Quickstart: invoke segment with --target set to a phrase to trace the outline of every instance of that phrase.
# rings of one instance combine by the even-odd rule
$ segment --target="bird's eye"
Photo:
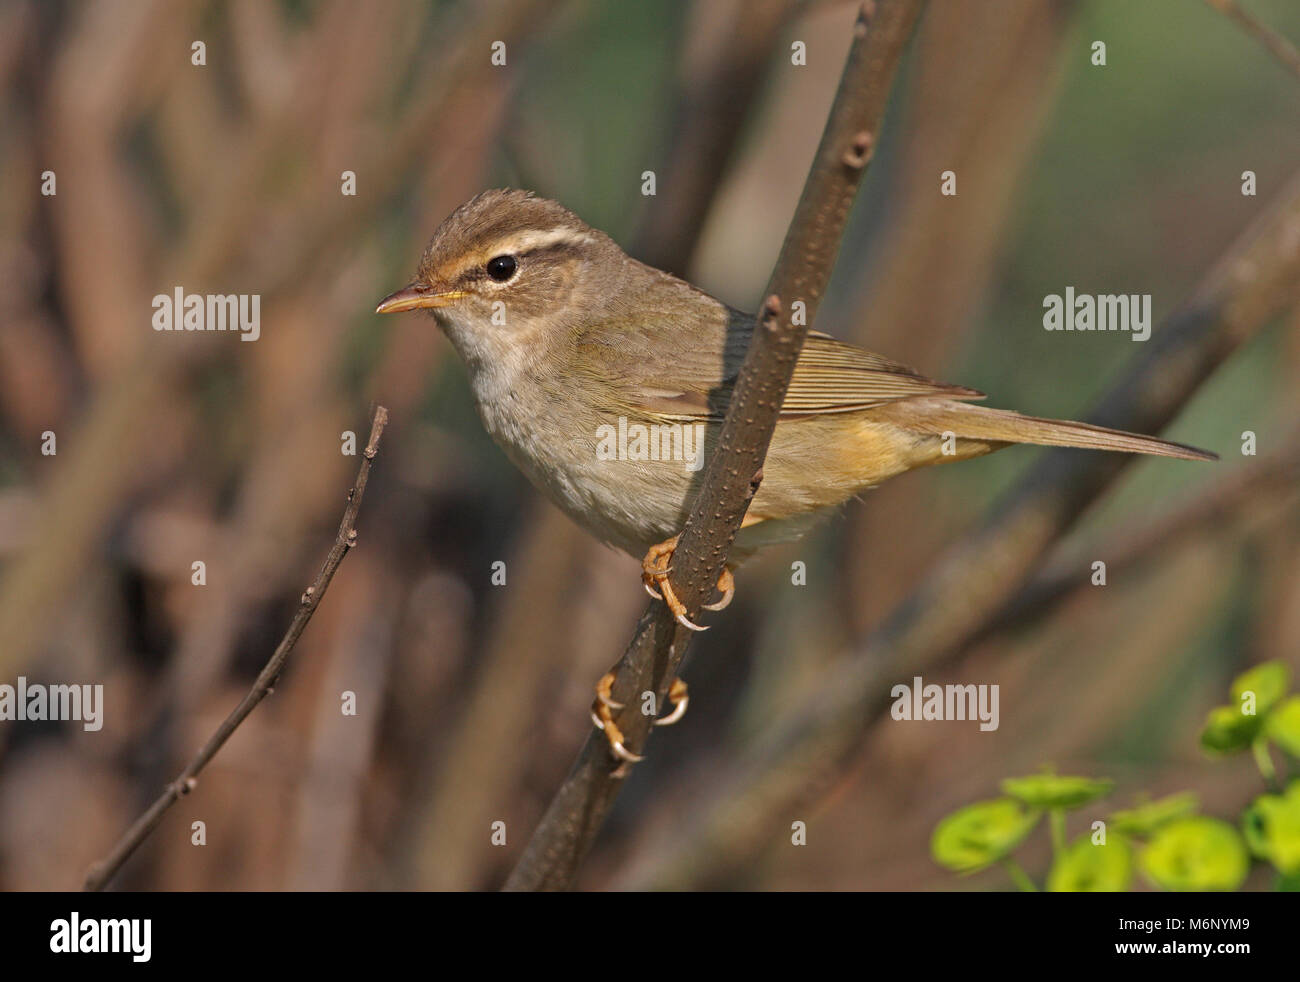
[[[500,255],[489,260],[486,265],[486,271],[490,278],[499,282],[507,281],[515,274],[517,267],[517,261],[513,255]]]

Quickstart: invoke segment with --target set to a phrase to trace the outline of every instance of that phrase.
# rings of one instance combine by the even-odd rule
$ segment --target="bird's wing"
[[[939,382],[926,377],[912,369],[814,330],[809,333],[797,363],[782,409],[782,415],[855,411],[890,402],[923,396],[941,396],[958,399],[981,399],[985,394],[973,389]]]
[[[695,337],[682,339],[677,324],[659,316],[642,317],[635,331],[623,330],[585,332],[582,342],[587,355],[581,362],[593,366],[600,377],[611,384],[630,408],[659,417],[685,421],[722,418],[753,331],[753,318],[731,310],[724,328],[723,317],[701,328]],[[935,395],[957,399],[980,399],[984,394],[972,389],[936,382],[905,366],[813,330],[805,342],[782,407],[782,417],[857,411],[904,399]]]

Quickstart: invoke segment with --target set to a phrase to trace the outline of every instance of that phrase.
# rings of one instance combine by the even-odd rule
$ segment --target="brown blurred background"
[[[0,12],[0,682],[103,683],[105,725],[0,722],[0,888],[71,889],[237,702],[279,639],[332,540],[358,460],[339,453],[344,430],[364,441],[372,401],[393,413],[350,554],[275,689],[116,880],[129,889],[480,889],[500,886],[585,735],[592,682],[618,657],[645,602],[635,561],[597,545],[537,495],[480,429],[461,367],[428,317],[374,317],[376,300],[408,280],[427,237],[452,208],[486,186],[523,186],[559,200],[643,259],[683,274],[730,303],[752,309],[777,253],[841,71],[854,4],[779,0],[406,2],[12,2]],[[1231,818],[1261,787],[1250,760],[1206,761],[1195,735],[1232,674],[1266,657],[1300,663],[1300,521],[1293,482],[1248,489],[1131,564],[1103,590],[1085,586],[1088,562],[1256,461],[1240,453],[1242,431],[1256,432],[1260,457],[1295,453],[1299,348],[1294,311],[1274,321],[1218,371],[1166,435],[1222,453],[1219,465],[1140,461],[1070,533],[1053,556],[1085,584],[1049,610],[972,643],[939,681],[999,683],[1002,725],[876,723],[837,785],[793,814],[768,814],[769,844],[722,870],[682,868],[664,842],[689,840],[718,781],[774,715],[835,675],[841,658],[1042,452],[1028,449],[906,476],[856,501],[809,538],[746,566],[735,604],[692,649],[692,712],[653,741],[588,862],[579,886],[882,889],[1004,888],[997,872],[957,882],[929,859],[928,836],[941,815],[1040,765],[1117,780],[1114,807],[1141,791],[1197,790],[1207,812]],[[1140,348],[1125,335],[1051,334],[1041,328],[1043,296],[1058,292],[1151,293],[1157,325],[1289,181],[1300,160],[1300,84],[1227,18],[1191,0],[933,0],[905,61],[818,327],[1035,415],[1080,417]],[[150,298],[180,286],[190,293],[261,294],[261,339],[153,331]],[[1285,36],[1300,38],[1300,8],[1287,0],[1253,0],[1250,10]],[[1026,854],[1035,875],[1048,860],[1045,833]],[[957,197],[937,194],[942,170],[958,173]],[[794,820],[810,824],[807,846],[789,846]],[[1256,172],[1259,196],[1242,196],[1242,171]],[[1090,64],[1092,41],[1107,42],[1107,66]],[[807,587],[790,584],[794,561],[807,563]],[[207,846],[191,845],[192,822],[206,822]],[[341,692],[356,693],[357,715],[340,713]],[[645,170],[657,173],[657,195],[640,194]],[[807,65],[791,64],[792,42],[806,43]],[[343,171],[356,173],[356,196],[340,193]],[[191,584],[192,562],[206,563],[206,586]],[[43,171],[55,172],[57,194],[40,194]]]

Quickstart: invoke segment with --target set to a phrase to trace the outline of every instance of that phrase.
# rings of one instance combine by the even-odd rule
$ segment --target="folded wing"
[[[632,410],[674,421],[721,420],[753,332],[753,319],[733,310],[724,329],[721,317],[684,344],[666,319],[644,317],[635,330],[622,331],[611,325],[585,332],[581,340],[585,356],[575,362],[593,367],[597,377],[611,383]],[[963,400],[984,398],[977,390],[935,381],[910,368],[813,330],[805,342],[782,407],[782,417],[858,411],[900,400],[932,395]]]

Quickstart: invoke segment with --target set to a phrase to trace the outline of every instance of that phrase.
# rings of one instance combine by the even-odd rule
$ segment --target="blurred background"
[[[105,724],[0,722],[0,889],[72,889],[240,699],[280,638],[333,539],[359,459],[339,452],[345,430],[363,445],[373,402],[392,412],[351,551],[276,687],[116,879],[128,889],[488,889],[500,886],[587,734],[591,685],[620,655],[646,602],[635,561],[595,543],[542,499],[481,430],[460,363],[427,316],[375,317],[376,301],[409,280],[427,238],[454,206],[488,186],[523,186],[560,201],[642,259],[683,275],[736,307],[754,308],[800,192],[847,50],[855,4],[782,0],[398,2],[9,2],[0,7],[0,682],[103,683]],[[1067,532],[1047,561],[1072,572],[1064,595],[966,645],[926,682],[999,683],[1001,727],[866,719],[854,754],[796,807],[745,813],[760,831],[711,864],[681,845],[727,835],[728,776],[773,719],[830,683],[858,643],[1042,453],[1028,448],[904,476],[854,502],[803,542],[768,553],[741,570],[736,604],[695,642],[686,671],[693,705],[682,724],[657,734],[583,869],[580,888],[1006,889],[1000,871],[956,881],[929,858],[929,836],[940,816],[1041,765],[1117,781],[1108,809],[1142,792],[1197,791],[1205,812],[1231,818],[1262,788],[1249,757],[1207,761],[1196,734],[1233,675],[1264,658],[1300,663],[1300,521],[1295,480],[1254,481],[1259,462],[1295,459],[1300,343],[1295,310],[1271,319],[1207,381],[1165,436],[1222,453],[1219,465],[1139,460]],[[1300,82],[1230,19],[1199,0],[933,0],[907,53],[818,327],[1034,415],[1081,418],[1142,348],[1125,336],[1044,332],[1041,301],[1052,292],[1151,293],[1157,332],[1252,220],[1286,189],[1300,161]],[[261,339],[153,331],[150,298],[180,287],[191,293],[261,294]],[[1103,590],[1088,585],[1088,566],[1208,493],[1223,502],[1129,557]],[[1300,38],[1300,7],[1289,0],[1249,0],[1250,11],[1285,37]],[[1042,829],[1024,855],[1035,877],[1050,859]],[[957,197],[938,195],[941,171],[957,172]],[[790,847],[791,822],[808,823],[807,846]],[[1245,430],[1257,434],[1259,457],[1241,455]],[[1242,195],[1242,171],[1257,174],[1258,196]],[[207,846],[191,845],[192,822],[206,823]],[[342,692],[356,693],[357,715],[340,713]],[[657,195],[640,194],[645,170],[656,172]],[[1107,44],[1106,66],[1090,64],[1095,40]],[[793,562],[806,563],[807,586],[791,584]]]

